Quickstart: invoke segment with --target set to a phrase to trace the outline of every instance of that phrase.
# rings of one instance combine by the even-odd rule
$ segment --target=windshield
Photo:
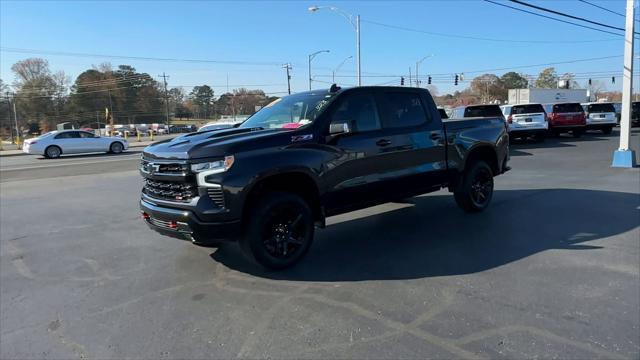
[[[317,93],[312,93],[308,92],[284,97],[274,101],[256,113],[239,126],[242,128],[253,128],[257,127],[267,129],[295,129],[312,123],[323,108],[327,105],[334,94],[329,94],[325,92]]]

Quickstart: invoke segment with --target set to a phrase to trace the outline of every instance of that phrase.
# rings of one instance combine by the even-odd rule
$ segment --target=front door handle
[[[383,147],[387,146],[391,144],[391,141],[387,139],[381,139],[376,142],[377,147],[378,146]]]

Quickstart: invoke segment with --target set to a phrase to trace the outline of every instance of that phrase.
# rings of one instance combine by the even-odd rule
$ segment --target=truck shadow
[[[538,190],[503,190],[495,192],[493,203],[487,211],[479,214],[466,214],[457,208],[451,196],[442,192],[410,199],[406,207],[385,212],[379,207],[329,219],[338,222],[316,232],[316,239],[306,258],[293,268],[281,271],[268,271],[245,260],[236,246],[222,247],[210,256],[232,269],[260,277],[274,279],[322,282],[409,279],[439,276],[470,274],[498,267],[547,250],[586,251],[599,249],[607,245],[603,242],[587,243],[626,232],[639,226],[640,194],[576,189],[542,189]]]

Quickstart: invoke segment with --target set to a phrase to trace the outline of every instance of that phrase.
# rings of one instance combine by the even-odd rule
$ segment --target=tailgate
[[[557,126],[560,125],[584,125],[584,114],[581,112],[574,112],[572,113],[556,113],[552,121],[553,125]]]
[[[545,113],[532,113],[530,114],[522,114],[512,115],[512,122],[521,125],[537,125],[544,124],[545,120]]]

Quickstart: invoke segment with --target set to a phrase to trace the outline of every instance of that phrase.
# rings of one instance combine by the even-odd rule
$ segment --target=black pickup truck
[[[370,206],[448,188],[461,208],[469,212],[482,211],[490,204],[493,191],[493,177],[508,170],[509,142],[503,117],[442,120],[430,93],[425,89],[394,87],[362,87],[343,89],[333,86],[328,90],[317,90],[295,94],[276,100],[234,128],[195,133],[153,144],[143,150],[140,169],[144,182],[140,203],[143,220],[153,229],[163,234],[189,240],[197,244],[214,245],[222,241],[238,241],[244,253],[251,259],[268,268],[286,268],[302,258],[311,245],[316,227],[323,228],[327,217]]]

